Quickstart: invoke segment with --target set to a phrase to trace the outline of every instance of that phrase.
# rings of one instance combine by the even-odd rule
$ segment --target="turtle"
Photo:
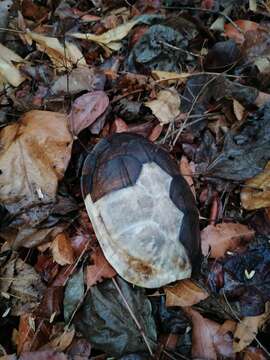
[[[178,165],[166,150],[138,134],[121,132],[114,134],[101,140],[86,157],[83,166],[81,180],[81,190],[86,208],[98,241],[107,260],[122,278],[135,285],[147,288],[157,288],[178,280],[191,277],[192,269],[201,260],[199,217],[194,197],[184,177],[180,174]]]

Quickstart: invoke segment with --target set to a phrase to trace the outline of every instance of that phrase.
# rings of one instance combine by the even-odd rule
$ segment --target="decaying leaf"
[[[245,185],[241,193],[241,202],[243,207],[248,210],[259,209],[259,208],[270,207],[270,162],[268,162],[263,172],[251,179],[246,181]]]
[[[227,321],[222,325],[219,324],[202,316],[199,312],[189,307],[186,311],[189,316],[191,316],[192,321],[193,325],[192,330],[192,354],[193,358],[199,358],[213,360],[220,358],[220,356],[229,357],[233,357],[233,340],[231,334],[234,330],[236,325],[234,321]]]
[[[14,217],[17,215],[22,217],[19,223],[21,228],[27,223],[27,228],[19,235],[12,234],[15,242],[13,246],[21,246],[23,240],[29,236],[35,225],[48,216],[49,212],[56,200],[56,193],[59,180],[63,178],[65,170],[69,162],[71,154],[72,138],[68,128],[67,117],[63,114],[53,112],[36,110],[28,112],[19,120],[15,123],[6,127],[1,131],[0,136],[1,147],[0,154],[0,167],[1,171],[0,182],[0,200],[6,208]],[[44,238],[54,230],[46,227],[46,229],[42,229]],[[31,244],[22,244],[25,246],[31,246],[33,240]],[[25,213],[21,215],[22,210]]]
[[[174,88],[171,88],[166,90],[161,90],[157,95],[157,99],[145,102],[145,106],[150,108],[155,116],[157,117],[161,124],[167,124],[174,121],[176,117],[180,114],[180,98],[177,92]]]
[[[56,236],[51,245],[52,252],[54,261],[63,266],[63,265],[72,264],[74,260],[74,254],[70,239],[69,238],[65,233],[61,233]]]
[[[80,270],[73,274],[72,275],[69,279],[66,286],[65,290],[64,299],[64,317],[66,322],[68,322],[74,314],[76,312],[77,308],[82,301],[83,301],[84,293],[84,288],[83,269],[81,268]]]
[[[87,266],[86,271],[86,280],[87,288],[97,284],[97,283],[102,281],[103,279],[110,278],[114,277],[117,274],[115,270],[113,269],[104,256],[102,251],[100,247],[93,252],[91,258],[94,263],[95,264]]]
[[[13,51],[1,44],[0,45],[0,89],[2,89],[4,84],[6,83],[10,84],[15,87],[19,86],[25,79],[25,78],[21,72],[19,71],[15,65],[16,63],[20,63],[24,61],[22,58]]]
[[[245,109],[241,103],[235,99],[233,99],[233,107],[234,113],[238,121],[242,121],[244,117]]]
[[[104,91],[94,91],[85,94],[76,99],[72,106],[71,112],[68,117],[69,125],[71,130],[73,134],[78,135],[82,130],[91,125],[95,122],[97,118],[103,114],[109,104],[109,99]]]
[[[214,258],[218,258],[224,256],[227,251],[235,251],[238,247],[242,247],[252,240],[255,234],[254,230],[249,229],[246,225],[241,224],[237,223],[222,223],[215,225],[209,225],[201,231],[201,241],[202,251],[205,256],[208,255],[210,249],[210,257]]]
[[[129,312],[122,297],[123,296],[137,319],[151,345],[157,340],[156,328],[152,313],[151,303],[144,294],[144,289],[132,286],[119,277],[117,277],[117,282],[122,295],[121,297],[112,280],[107,280],[102,283],[95,286],[91,287],[82,307],[75,319],[75,324],[77,328],[90,343],[97,349],[99,349],[111,356],[120,357],[125,354],[134,353],[147,350],[145,343],[142,339],[140,332]]]
[[[80,50],[75,44],[66,40],[63,46],[57,38],[45,36],[28,30],[27,34],[30,38],[36,42],[38,50],[45,53],[49,56],[55,67],[58,72],[63,71],[71,69],[75,65],[87,65],[83,55]]]
[[[209,295],[207,291],[196,285],[192,280],[188,279],[178,281],[175,285],[165,287],[166,301],[166,307],[175,306],[180,306],[182,307],[191,306],[207,298]]]
[[[52,339],[51,338],[50,342],[43,346],[42,345],[42,350],[47,350],[51,349],[52,350],[62,352],[60,351],[65,351],[71,343],[74,338],[75,334],[75,330],[73,326],[71,326],[71,327],[67,329],[63,329],[59,334]]]
[[[234,335],[233,350],[235,352],[240,352],[248,346],[249,346],[256,336],[259,330],[265,323],[270,318],[269,303],[267,303],[266,306],[266,310],[263,314],[256,316],[243,318],[237,325]]]
[[[36,308],[43,294],[45,287],[41,281],[40,276],[36,272],[33,267],[26,263],[22,260],[14,256],[12,260],[11,258],[5,265],[1,267],[0,276],[0,293],[2,292],[10,295],[11,313],[16,316],[20,315],[26,312],[28,312]]]
[[[245,38],[244,34],[248,31],[258,30],[259,24],[255,22],[248,20],[235,20],[234,24],[228,23],[230,24],[225,24],[224,28],[225,30],[225,35],[230,38],[234,40],[238,43],[241,44],[244,42]],[[236,28],[235,23],[237,27],[241,29],[242,33]]]
[[[85,66],[79,66],[71,71],[70,73],[62,75],[55,79],[50,89],[53,95],[65,94],[67,93],[71,94],[75,94],[85,90],[89,91],[98,90],[103,90],[105,82],[105,76],[101,73],[96,72],[96,71]]]

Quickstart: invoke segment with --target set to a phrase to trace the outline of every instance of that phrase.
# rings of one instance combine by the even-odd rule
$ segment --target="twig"
[[[127,309],[135,323],[137,327],[140,332],[141,336],[142,336],[145,343],[151,356],[153,357],[153,352],[150,345],[148,340],[144,332],[144,331],[136,317],[129,305],[117,282],[115,278],[112,278],[112,281],[119,294],[123,301]]]

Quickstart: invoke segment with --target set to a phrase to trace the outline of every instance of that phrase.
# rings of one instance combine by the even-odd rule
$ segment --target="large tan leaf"
[[[223,223],[215,225],[209,225],[201,231],[201,245],[203,254],[206,256],[211,248],[210,255],[213,258],[217,258],[221,257],[225,255],[226,251],[232,251],[244,245],[250,241],[254,238],[254,230],[249,229],[246,225],[244,225],[237,223]]]
[[[257,334],[259,329],[261,328],[270,317],[270,307],[268,302],[266,305],[266,310],[263,314],[256,316],[251,317],[246,317],[237,324],[236,330],[234,334],[233,351],[235,352],[239,352],[246,348],[249,344],[253,341]]]
[[[242,205],[245,209],[250,210],[262,208],[266,207],[270,207],[270,163],[269,161],[263,172],[259,174],[253,178],[247,181],[245,184],[246,185],[241,192],[241,199]]]
[[[192,358],[198,358],[211,360],[215,360],[222,356],[230,358],[234,357],[233,356],[233,348],[232,350],[233,340],[230,334],[232,332],[234,332],[235,326],[235,322],[228,320],[221,325],[213,321],[203,317],[199,312],[191,308],[185,310],[191,318],[192,322]]]
[[[4,45],[0,44],[0,90],[2,85],[6,83],[10,84],[15,87],[19,86],[25,79],[25,78],[16,67],[14,64],[17,63],[23,62],[23,59],[18,55],[14,52],[6,47]]]
[[[145,105],[151,109],[153,114],[157,117],[161,124],[167,124],[173,121],[180,113],[180,98],[177,92],[173,87],[169,89],[160,91],[157,96],[157,99],[145,102]]]
[[[127,36],[129,32],[129,31],[141,20],[137,19],[125,23],[118,26],[100,35],[96,35],[91,33],[71,33],[68,35],[77,38],[92,41],[93,41],[101,45],[104,45],[110,49],[116,51],[120,49],[121,48],[121,44],[120,40]]]
[[[66,41],[63,46],[57,38],[45,36],[34,32],[29,31],[27,34],[30,38],[36,42],[38,50],[44,52],[48,55],[55,66],[57,71],[62,71],[70,69],[75,65],[87,65],[83,55],[80,50],[76,45],[72,43],[67,41]]]
[[[28,112],[20,119],[16,123],[6,127],[0,132],[0,142],[1,146],[0,155],[0,167],[1,171],[0,182],[0,200],[10,212],[14,215],[18,214],[22,211],[32,211],[32,218],[27,221],[29,227],[24,231],[31,232],[31,228],[40,218],[42,210],[41,205],[47,212],[46,207],[55,202],[58,183],[63,177],[71,156],[72,138],[68,128],[66,115],[54,112],[36,110]],[[52,229],[43,229],[45,232]]]
[[[165,287],[166,301],[166,307],[173,306],[180,306],[184,307],[187,306],[191,306],[205,299],[209,296],[207,292],[203,289],[196,285],[192,280],[188,279],[178,281],[175,285]]]

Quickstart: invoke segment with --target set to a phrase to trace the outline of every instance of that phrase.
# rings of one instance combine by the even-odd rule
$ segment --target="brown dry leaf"
[[[35,333],[31,326],[31,317],[33,320],[33,315],[31,314],[26,313],[21,315],[19,325],[17,343],[17,353],[19,354],[22,352],[30,351],[31,350],[31,346],[33,342],[34,333]]]
[[[122,46],[120,40],[127,36],[129,32],[140,20],[138,17],[136,20],[133,20],[120,25],[100,35],[97,35],[89,33],[70,33],[69,36],[80,39],[82,39],[96,42],[102,46],[105,46],[112,50],[118,51],[121,47]]]
[[[96,284],[106,278],[111,278],[115,276],[117,274],[115,270],[113,269],[104,256],[102,251],[100,247],[94,251],[94,252],[91,257],[95,265],[91,265],[87,266],[86,271],[86,282],[87,288],[88,288]]]
[[[234,332],[235,326],[235,322],[231,321],[227,322],[227,321],[222,325],[203,317],[199,312],[191,308],[186,309],[187,314],[191,317],[193,326],[192,327],[192,358],[199,358],[211,360],[216,360],[221,356],[233,358],[233,351],[232,347],[233,343],[233,339],[229,333]]]
[[[3,89],[4,84],[10,84],[15,87],[19,86],[25,79],[25,78],[20,72],[14,64],[16,63],[20,63],[24,61],[22,58],[13,51],[1,44],[0,45],[0,89]]]
[[[28,31],[26,35],[36,42],[38,50],[45,53],[49,56],[55,67],[57,71],[65,71],[72,68],[75,64],[76,66],[80,65],[86,65],[85,59],[79,48],[74,44],[70,42],[66,41],[63,46],[57,38],[45,36],[31,31]]]
[[[2,292],[11,295],[9,300],[11,308],[11,315],[18,316],[26,312],[32,311],[38,304],[44,292],[45,287],[41,281],[39,274],[35,271],[33,267],[21,260],[22,259],[14,257],[8,261],[5,265],[1,267],[0,272],[0,293]]]
[[[261,328],[270,317],[270,307],[269,303],[266,303],[266,310],[263,314],[256,316],[243,318],[237,325],[236,330],[234,334],[233,351],[235,352],[239,352],[246,348],[253,341],[257,334],[259,329]]]
[[[243,246],[254,238],[254,230],[249,229],[246,225],[241,224],[237,223],[222,223],[215,225],[209,225],[201,231],[201,245],[203,254],[206,256],[211,248],[210,257],[214,258],[218,258],[224,256],[227,251],[233,251],[239,247]]]
[[[65,265],[72,264],[74,261],[74,254],[70,239],[69,238],[65,233],[61,233],[56,236],[51,245],[52,252],[54,261],[63,266]]]
[[[153,142],[157,140],[161,134],[163,129],[163,125],[159,124],[157,124],[153,129],[148,137],[149,140]]]
[[[71,156],[72,138],[68,128],[66,115],[54,112],[36,110],[28,112],[14,124],[5,127],[0,133],[0,141],[1,145],[0,156],[0,167],[1,171],[0,184],[0,202],[14,215],[23,216],[20,222],[20,232],[10,234],[10,239],[15,239],[13,246],[21,246],[23,239],[31,237],[37,229],[31,227],[38,223],[38,220],[48,216],[48,212],[56,200],[56,193],[58,185],[58,181],[62,179]],[[46,238],[54,229],[40,229],[44,234],[38,234],[37,240]],[[33,238],[30,244],[25,243],[24,246],[30,246],[36,244]],[[23,224],[27,225],[24,230]],[[22,211],[25,215],[20,215]]]
[[[157,95],[157,99],[145,102],[145,105],[151,109],[153,114],[157,117],[161,124],[167,124],[174,121],[176,117],[180,114],[180,98],[177,92],[174,88],[171,88],[166,90],[161,90]]]
[[[266,354],[264,353],[262,349],[254,347],[247,347],[244,352],[244,356],[243,360],[267,360]]]
[[[193,176],[193,173],[189,162],[188,161],[187,157],[183,155],[181,158],[180,163],[180,171],[183,176],[187,182],[193,194],[195,199],[196,199],[196,194],[192,176]]]
[[[76,99],[74,103],[72,104],[72,108],[70,113],[68,117],[69,125],[71,130],[74,135],[78,135],[82,130],[91,125],[97,120],[97,118],[103,114],[107,108],[109,104],[109,99],[104,91],[94,91],[85,94]]]
[[[40,348],[43,350],[47,350],[51,349],[55,351],[60,351],[58,352],[64,351],[69,347],[73,340],[75,335],[75,330],[73,326],[72,326],[68,329],[66,329],[60,334],[54,338],[48,343]]]
[[[268,162],[263,172],[259,174],[253,178],[246,181],[245,186],[241,192],[241,202],[243,207],[248,210],[252,210],[266,207],[270,207],[270,162]]]
[[[169,286],[165,287],[166,301],[166,307],[173,306],[183,306],[181,307],[191,306],[207,298],[209,295],[206,291],[195,284],[192,280],[188,279],[178,281],[174,286]]]
[[[118,133],[125,132],[129,131],[129,127],[128,126],[124,120],[118,117],[118,118],[115,119],[111,127],[111,131],[114,133]]]
[[[244,34],[248,31],[257,30],[259,26],[259,24],[255,22],[248,20],[237,20],[233,22],[241,29],[243,33],[239,32],[236,27],[230,23],[224,25],[225,35],[231,39],[235,40],[238,44],[242,44],[245,40],[245,38]]]

